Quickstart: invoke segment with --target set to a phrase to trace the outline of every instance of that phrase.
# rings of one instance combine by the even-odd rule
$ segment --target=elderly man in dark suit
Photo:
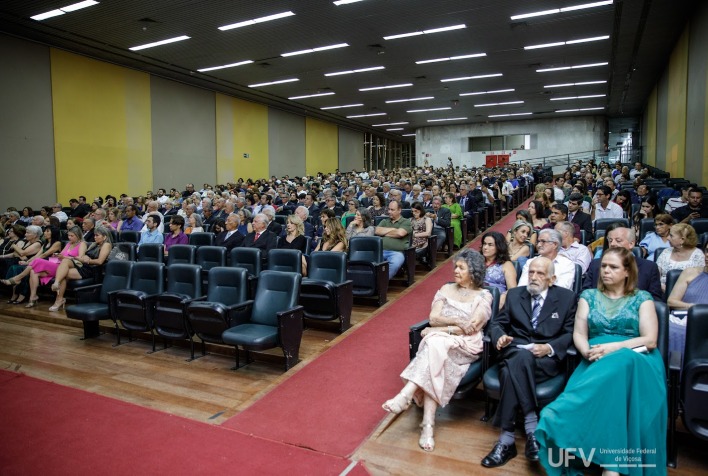
[[[242,246],[244,247],[257,248],[261,250],[263,265],[267,265],[267,255],[270,250],[277,248],[277,235],[267,229],[268,220],[266,214],[256,214],[252,222],[253,232],[247,234],[243,241]]]
[[[553,262],[546,258],[538,256],[529,266],[528,285],[510,289],[507,294],[505,307],[490,325],[491,342],[499,352],[501,395],[499,406],[494,418],[494,424],[502,429],[499,440],[491,451],[482,461],[482,465],[491,468],[501,466],[517,455],[514,436],[517,410],[520,408],[524,416],[527,439],[525,453],[527,460],[538,461],[539,445],[534,435],[538,421],[536,398],[536,383],[550,379],[561,372],[568,348],[572,342],[572,336],[577,299],[573,291],[553,285],[555,279]]]
[[[225,222],[225,231],[218,234],[215,238],[214,244],[217,246],[222,246],[226,248],[228,257],[230,253],[233,248],[241,246],[244,240],[244,236],[237,231],[240,221],[238,214],[232,213],[227,218]]]

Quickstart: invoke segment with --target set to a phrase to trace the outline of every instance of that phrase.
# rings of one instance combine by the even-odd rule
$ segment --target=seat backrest
[[[164,245],[156,243],[146,243],[138,246],[138,253],[137,257],[138,261],[143,262],[151,262],[164,263]]]
[[[375,236],[355,236],[350,240],[348,252],[350,261],[358,261],[379,262],[383,262],[383,243],[381,237]]]
[[[267,268],[268,270],[301,273],[302,271],[302,253],[300,250],[284,249],[271,249],[268,253],[268,261]]]
[[[654,257],[653,261],[656,263],[658,260],[661,253],[670,248],[668,247],[659,247],[661,248],[657,248],[654,252]]]
[[[287,215],[275,215],[275,219],[274,217],[275,222],[276,222],[282,225],[283,227],[286,226],[287,222]]]
[[[635,258],[642,258],[642,252],[640,248],[641,247],[635,246],[631,250]]]
[[[654,301],[658,321],[658,325],[657,348],[660,352],[664,361],[665,367],[668,373],[669,351],[669,309],[666,303],[658,301]]]
[[[167,267],[171,266],[175,264],[195,264],[196,246],[192,245],[174,245],[170,247],[169,254],[167,260]]]
[[[687,318],[686,339],[683,362],[682,385],[682,397],[684,413],[683,421],[688,430],[693,434],[704,439],[708,439],[708,406],[705,402],[708,398],[708,391],[705,383],[708,379],[708,347],[706,343],[708,339],[708,304],[696,304],[689,309]]]
[[[690,220],[690,224],[695,230],[698,235],[708,232],[708,218],[699,218]]]
[[[671,293],[683,270],[679,269],[673,269],[668,271],[666,276],[665,291],[664,297],[666,302]]]
[[[582,291],[583,272],[582,268],[579,264],[575,264],[575,274],[573,286],[572,290],[579,296]]]
[[[201,267],[194,264],[175,264],[167,267],[167,292],[187,295],[194,298],[202,295],[201,284]]]
[[[226,265],[226,248],[222,246],[199,246],[196,251],[196,256],[195,263],[200,266],[206,271],[214,267]]]
[[[308,267],[308,277],[312,279],[332,282],[336,284],[343,283],[346,279],[346,253],[342,252],[324,251],[318,251],[311,254]]]
[[[231,250],[231,266],[236,267],[242,267],[248,270],[249,275],[258,277],[261,272],[261,250],[256,248],[244,247],[238,247]]]
[[[129,261],[135,261],[137,256],[137,247],[136,243],[130,242],[114,242],[113,248],[119,248],[119,251],[126,253]]]
[[[500,302],[501,294],[498,288],[491,286],[485,286],[484,289],[488,290],[492,295],[493,300],[492,302],[491,309],[492,313],[489,321],[487,322],[492,322],[497,316],[500,310]]]
[[[641,242],[644,238],[646,234],[654,230],[654,222],[655,222],[653,218],[645,218],[640,221],[639,232],[639,237],[637,242]]]
[[[708,304],[695,304],[689,308],[687,317],[686,340],[683,361],[684,371],[689,366],[691,361],[701,360],[708,363],[708,345],[705,344],[708,342]]]
[[[189,244],[194,245],[198,247],[205,246],[209,246],[213,245],[214,239],[214,233],[208,232],[194,232],[189,235]]]
[[[122,261],[114,260],[107,263],[105,269],[105,275],[102,284],[100,296],[100,301],[104,303],[108,303],[108,293],[114,291],[125,289],[129,289],[131,284],[131,274],[134,263],[133,261]]]
[[[629,221],[624,218],[602,218],[595,221],[595,231],[604,230],[611,224],[615,222],[621,222],[624,227],[629,227]]]
[[[516,273],[517,279],[517,283],[520,278],[521,278],[523,267],[523,265],[518,261],[514,261],[511,263],[513,263]]]
[[[208,277],[207,301],[220,303],[227,306],[243,302],[248,299],[248,272],[245,268],[235,267],[214,267],[209,270]]]
[[[404,208],[406,209],[401,209],[401,215],[402,217],[410,219],[413,218],[412,209],[408,208]]]
[[[119,240],[122,242],[126,242],[139,243],[140,239],[140,232],[131,230],[127,230],[119,232]]]
[[[374,226],[379,226],[379,225],[384,219],[388,219],[390,217],[386,216],[377,216],[375,217],[374,218]]]
[[[164,290],[164,264],[155,262],[137,262],[133,265],[130,281],[131,285],[130,289],[144,292],[149,295],[162,293]]]
[[[263,325],[277,326],[278,324],[276,313],[290,309],[296,306],[298,301],[301,279],[301,274],[295,273],[265,270],[260,274],[250,322]]]
[[[345,218],[345,229],[346,229],[355,217],[354,215],[350,215]]]

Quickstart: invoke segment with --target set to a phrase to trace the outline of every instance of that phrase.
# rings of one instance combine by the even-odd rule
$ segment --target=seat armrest
[[[254,302],[253,300],[247,300],[247,301],[229,306],[225,306],[226,314],[228,319],[230,323],[230,328],[237,325],[244,324],[248,322],[252,311],[252,307]]]
[[[416,356],[420,343],[422,339],[421,333],[423,329],[430,326],[429,320],[427,319],[412,325],[409,328],[409,359],[412,360]]]
[[[79,304],[95,302],[98,302],[102,285],[100,284],[95,284],[93,285],[85,286],[78,288],[73,289],[75,290],[77,297],[77,303]]]
[[[430,326],[429,319],[426,319],[410,326],[409,329],[412,332],[420,332],[425,328]]]
[[[299,352],[304,326],[304,307],[299,305],[276,314],[278,320],[279,340],[282,347],[286,362],[286,371],[297,363],[299,358]]]
[[[681,354],[678,352],[671,352],[669,358],[669,372],[671,373],[676,372],[680,372],[681,370]]]

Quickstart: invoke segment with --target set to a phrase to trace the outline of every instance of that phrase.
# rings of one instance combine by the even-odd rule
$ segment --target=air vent
[[[418,80],[418,81],[427,79],[427,76],[423,76],[425,75],[421,76],[418,76],[413,79],[417,80]]]
[[[262,63],[258,63],[258,65],[264,68],[267,68],[271,66],[271,64],[267,62],[260,62]]]
[[[158,21],[152,19],[147,17],[137,20],[140,22],[149,23],[158,23]]]

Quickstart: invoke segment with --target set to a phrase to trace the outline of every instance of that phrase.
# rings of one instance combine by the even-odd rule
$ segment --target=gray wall
[[[452,157],[454,165],[484,166],[486,154],[481,152],[468,152],[468,137],[522,134],[537,134],[537,143],[531,143],[538,148],[517,151],[511,157],[512,161],[524,160],[555,155],[602,149],[606,130],[606,119],[601,116],[591,116],[569,117],[565,116],[551,119],[538,119],[532,120],[429,127],[421,128],[416,131],[416,163],[421,165],[426,158],[431,165],[436,166],[447,165],[447,158]]]
[[[351,171],[353,168],[360,172],[364,167],[364,133],[341,127],[339,127],[339,166],[340,171]]]
[[[660,169],[665,170],[667,161],[666,158],[668,119],[668,100],[669,76],[666,72],[662,76],[657,85],[657,107],[656,130],[656,162],[655,166]]]
[[[157,77],[151,76],[151,111],[153,162],[153,190],[158,188],[183,187],[187,183],[194,183],[196,190],[201,189],[203,183],[215,184],[216,180],[216,128],[215,93]]]
[[[269,176],[274,175],[280,177],[285,175],[296,176],[303,175],[306,166],[305,147],[305,117],[272,108],[268,109],[268,132]]]
[[[0,125],[0,165],[2,172],[2,179],[0,183],[0,209],[3,213],[8,206],[19,207],[29,206],[36,209],[43,205],[49,205],[56,200],[56,187],[54,153],[51,82],[49,48],[0,34],[0,62],[2,70],[0,74]]]
[[[704,2],[702,6],[692,17],[689,28],[690,37],[688,59],[687,111],[686,132],[686,150],[685,177],[690,177],[700,183],[708,166],[708,150],[706,132],[706,121],[708,121],[708,74],[708,4]]]

